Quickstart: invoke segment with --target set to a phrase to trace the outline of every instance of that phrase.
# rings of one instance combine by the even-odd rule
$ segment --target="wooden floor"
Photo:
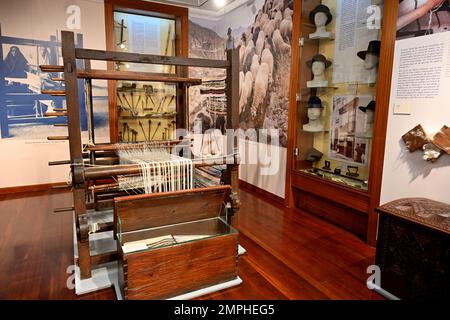
[[[378,295],[367,289],[365,282],[367,278],[366,269],[374,261],[374,249],[366,245],[355,236],[320,219],[295,209],[288,209],[241,190],[241,210],[234,223],[240,231],[240,242],[247,250],[247,254],[239,259],[239,274],[243,281],[243,285],[207,296],[201,299],[381,299]],[[114,290],[110,289],[78,297],[66,285],[70,275],[66,270],[73,264],[72,219],[71,213],[52,213],[53,208],[71,206],[71,195],[66,193],[32,193],[25,195],[0,195],[0,299],[115,299]]]

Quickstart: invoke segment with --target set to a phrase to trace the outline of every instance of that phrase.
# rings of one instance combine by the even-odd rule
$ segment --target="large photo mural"
[[[240,58],[240,83],[239,98],[240,128],[244,130],[275,129],[279,131],[279,144],[286,148],[287,142],[289,95],[289,80],[291,60],[291,48],[293,1],[279,0],[255,0],[251,6],[244,5],[226,14],[218,21],[190,17],[190,57],[225,59],[226,49],[238,49]],[[220,70],[190,70],[192,76],[200,76],[204,81],[203,85],[190,91],[190,114],[191,128],[200,119],[204,127],[212,127],[222,131],[226,122],[226,101],[224,92],[225,86],[225,72]],[[269,142],[271,139],[262,139]]]

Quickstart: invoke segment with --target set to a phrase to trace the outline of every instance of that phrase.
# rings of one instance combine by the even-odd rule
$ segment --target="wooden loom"
[[[117,251],[91,255],[89,244],[89,234],[110,231],[114,229],[113,223],[97,223],[94,228],[89,222],[89,216],[93,210],[97,211],[114,208],[114,201],[128,194],[120,191],[110,178],[126,174],[140,174],[140,165],[118,165],[118,144],[95,144],[92,93],[92,79],[166,82],[177,84],[177,128],[187,129],[188,103],[187,94],[188,86],[201,84],[201,80],[186,77],[188,67],[220,68],[226,69],[227,129],[238,129],[239,55],[237,50],[228,50],[226,60],[212,60],[139,54],[75,48],[73,32],[62,31],[62,46],[63,66],[40,66],[43,72],[64,72],[65,91],[48,91],[47,94],[56,95],[66,95],[66,108],[46,116],[56,116],[67,117],[68,136],[47,137],[51,140],[69,140],[70,160],[49,162],[49,166],[71,164],[73,202],[73,207],[57,209],[54,212],[74,211],[75,215],[78,262],[81,280],[91,278],[91,271],[98,265],[117,259]],[[234,135],[228,135],[227,140],[227,156],[213,159],[193,159],[194,166],[210,166],[216,163],[227,164],[223,180],[225,185],[231,185],[231,192],[227,192],[226,202],[231,203],[227,221],[239,210],[238,189],[238,168],[239,158],[235,149],[236,143]],[[168,65],[176,67],[176,74],[162,74],[91,69],[91,60]],[[78,78],[85,79],[86,104],[88,119],[89,145],[83,145],[81,138],[80,121],[80,109],[78,93]],[[191,141],[180,136],[178,140],[150,142],[145,145],[154,144],[174,149],[179,143],[190,146]],[[85,70],[76,69],[76,59],[84,60]],[[136,149],[140,144],[126,144]],[[111,137],[111,141],[117,141],[117,137]],[[95,197],[89,197],[90,192]]]

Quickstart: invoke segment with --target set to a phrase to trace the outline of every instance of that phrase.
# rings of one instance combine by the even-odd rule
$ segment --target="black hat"
[[[367,110],[371,110],[374,111],[375,109],[375,105],[376,105],[375,101],[372,100],[366,107],[362,106],[359,107],[359,108],[362,112],[366,113]]]
[[[366,56],[367,53],[371,53],[375,54],[380,55],[381,45],[381,41],[375,40],[371,41],[370,40],[367,51],[361,51],[357,53],[358,57],[362,59],[363,60],[365,60]]]
[[[322,102],[320,98],[316,96],[311,96],[309,100],[307,106],[307,108],[323,108]]]
[[[324,55],[320,54],[316,54],[312,59],[306,62],[306,63],[311,69],[313,62],[321,62],[325,63],[325,67],[327,68],[331,66],[332,64],[332,62],[328,60],[327,59]]]
[[[325,5],[319,4],[321,5],[316,6],[310,13],[309,17],[311,22],[314,24],[315,13],[322,12],[326,14],[328,18],[326,24],[327,26],[330,22],[331,23],[333,17],[331,13],[329,8]]]

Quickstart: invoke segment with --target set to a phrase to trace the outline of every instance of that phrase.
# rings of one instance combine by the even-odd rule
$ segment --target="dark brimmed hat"
[[[359,108],[362,112],[366,113],[367,110],[371,110],[374,111],[375,109],[375,105],[376,105],[375,101],[372,100],[366,107],[362,106],[359,107]]]
[[[315,62],[321,62],[325,63],[325,67],[327,68],[331,66],[332,64],[332,62],[328,60],[325,56],[321,54],[317,54],[310,60],[305,63],[311,68],[314,61]]]
[[[367,53],[371,53],[375,54],[380,55],[381,45],[381,41],[375,40],[369,42],[368,49],[365,51],[361,51],[357,53],[358,57],[363,60],[365,60],[366,56]]]
[[[309,17],[311,22],[314,24],[315,13],[322,12],[326,14],[328,19],[327,20],[326,24],[327,26],[330,22],[331,23],[333,17],[331,13],[329,8],[325,5],[319,4],[321,5],[316,6],[310,13]]]
[[[307,104],[307,108],[323,108],[322,102],[320,98],[316,96],[311,96]]]

